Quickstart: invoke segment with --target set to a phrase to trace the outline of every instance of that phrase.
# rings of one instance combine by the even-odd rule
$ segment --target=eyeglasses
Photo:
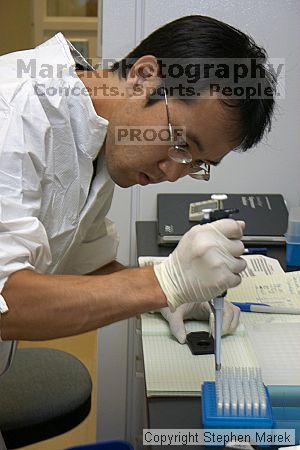
[[[167,95],[165,87],[163,87],[167,116],[171,145],[168,150],[168,156],[173,160],[178,163],[189,165],[188,173],[192,178],[200,180],[208,181],[210,178],[210,164],[200,160],[193,161],[191,153],[187,150],[187,143],[178,144],[175,139],[175,134],[170,119],[170,114]]]

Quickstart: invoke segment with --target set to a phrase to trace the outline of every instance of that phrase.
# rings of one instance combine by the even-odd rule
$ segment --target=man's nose
[[[165,177],[166,181],[174,182],[185,175],[186,175],[187,171],[187,166],[184,164],[179,163],[171,159],[167,159],[165,160],[160,162],[159,165],[160,170],[165,174]]]

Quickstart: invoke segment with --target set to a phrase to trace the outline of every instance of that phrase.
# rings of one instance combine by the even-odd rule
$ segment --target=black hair
[[[193,15],[180,18],[169,23],[154,31],[147,37],[123,59],[112,66],[112,71],[117,71],[120,77],[126,78],[130,69],[138,58],[147,55],[152,55],[157,58],[160,65],[163,60],[169,59],[179,62],[184,59],[185,64],[202,58],[212,62],[219,58],[224,59],[229,58],[237,62],[244,61],[249,69],[249,60],[255,60],[257,69],[264,75],[259,79],[262,89],[269,95],[252,98],[249,93],[241,98],[220,98],[223,104],[238,114],[238,134],[241,141],[240,150],[247,150],[259,142],[266,131],[270,131],[273,112],[276,83],[276,77],[265,65],[267,57],[265,50],[257,45],[251,37],[231,26],[215,19],[199,15]],[[214,80],[210,76],[209,79],[203,79],[196,85],[196,91],[200,93],[206,91]],[[170,86],[170,78],[166,74],[164,82],[170,96],[181,97],[173,93]],[[247,76],[234,85],[242,87],[253,81]],[[153,104],[159,97],[151,95],[149,104]],[[217,83],[228,86],[228,79],[226,84],[219,78]],[[183,83],[188,88],[191,84],[185,79]],[[181,100],[190,101],[185,96]]]

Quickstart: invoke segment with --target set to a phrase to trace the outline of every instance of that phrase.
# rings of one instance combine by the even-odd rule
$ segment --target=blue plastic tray
[[[65,450],[134,450],[132,445],[129,442],[121,440],[113,440],[115,441],[110,441],[102,442],[86,445],[82,445],[74,447],[71,447]]]

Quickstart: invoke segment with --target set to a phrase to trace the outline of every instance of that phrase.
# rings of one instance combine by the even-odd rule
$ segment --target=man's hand
[[[169,326],[172,334],[178,341],[179,343],[184,344],[186,341],[186,328],[185,330],[184,320],[208,320],[211,313],[211,309],[207,301],[202,303],[194,303],[184,304],[178,307],[173,314],[168,307],[160,309],[159,311],[165,319],[169,322]],[[228,302],[224,302],[222,330],[222,335],[233,333],[236,329],[238,325],[240,313],[240,309]]]
[[[239,222],[232,219],[224,219],[208,224],[195,226],[184,235],[176,248],[165,261],[153,267],[160,286],[166,297],[169,306],[172,312],[179,306],[185,303],[206,302],[220,294],[227,289],[238,285],[241,280],[239,275],[246,267],[246,261],[240,257],[245,249],[241,241],[244,222]]]

